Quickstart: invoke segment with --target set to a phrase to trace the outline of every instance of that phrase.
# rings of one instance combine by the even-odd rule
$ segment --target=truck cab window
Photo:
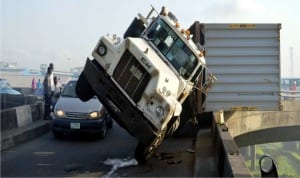
[[[167,24],[160,19],[159,18],[152,26],[146,35],[147,37],[167,59],[177,71],[183,78],[188,79],[193,72],[198,63],[196,58],[192,52],[188,47],[177,35]]]

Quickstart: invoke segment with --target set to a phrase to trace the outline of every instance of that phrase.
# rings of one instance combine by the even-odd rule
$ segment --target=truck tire
[[[92,98],[95,94],[92,88],[88,82],[84,74],[82,73],[81,73],[78,79],[75,90],[78,97],[79,98],[83,101],[87,101]]]
[[[135,150],[134,156],[137,161],[139,164],[140,165],[145,164],[146,160],[146,156],[145,151],[147,147],[141,143],[139,142]]]
[[[124,39],[128,37],[139,37],[141,35],[145,28],[143,23],[140,19],[139,20],[136,16],[128,28],[123,36]]]
[[[106,119],[107,125],[107,126],[110,130],[113,126],[113,120],[110,115],[107,114],[106,118],[107,120]]]

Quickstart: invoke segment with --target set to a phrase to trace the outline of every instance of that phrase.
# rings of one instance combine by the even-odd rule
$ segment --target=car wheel
[[[137,147],[136,147],[134,155],[136,160],[138,161],[139,165],[141,165],[145,163],[146,161],[146,156],[145,154],[146,146],[141,143],[138,143]]]
[[[104,124],[103,122],[103,127],[99,135],[100,138],[104,138],[106,136],[107,132],[107,125],[106,120],[103,120]]]
[[[111,129],[113,126],[113,121],[111,117],[112,116],[107,116],[107,127]]]
[[[83,101],[87,101],[92,98],[95,94],[92,88],[88,82],[84,74],[82,73],[81,73],[78,79],[75,90],[76,91],[76,95]]]

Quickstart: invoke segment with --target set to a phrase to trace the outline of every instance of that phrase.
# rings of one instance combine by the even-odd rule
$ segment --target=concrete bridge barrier
[[[243,157],[239,150],[239,148],[234,139],[230,133],[228,127],[224,124],[219,122],[219,117],[214,114],[213,124],[212,128],[213,142],[215,150],[217,164],[219,175],[219,176],[226,177],[251,177],[251,175],[246,165]]]
[[[196,152],[195,157],[194,177],[252,177],[246,165],[243,157],[239,150],[239,148],[235,142],[234,138],[230,134],[228,129],[224,122],[219,122],[220,119],[218,113],[214,113],[209,116],[211,122],[210,127],[204,128],[200,128],[197,135],[197,139],[195,147]]]
[[[5,150],[40,135],[40,134],[45,132],[49,130],[50,126],[50,121],[45,126],[45,121],[43,120],[44,108],[44,101],[38,98],[33,96],[19,95],[1,95],[1,151]],[[38,133],[33,130],[27,129],[33,127],[38,124]]]
[[[26,126],[30,124],[35,121],[39,120],[43,118],[44,108],[44,103],[41,101],[34,104],[28,105],[24,105],[5,109],[1,110],[1,132],[21,127]]]
[[[42,101],[42,98],[37,96],[31,95],[25,95],[23,94],[19,95],[1,94],[0,93],[1,103],[1,110],[8,108],[10,108],[18,106],[28,105],[33,104],[38,101]]]
[[[268,143],[272,142],[293,141],[299,141],[300,139],[299,129],[300,129],[300,101],[283,101],[282,106],[283,111],[228,111],[224,112],[224,120],[227,127],[230,133],[240,147],[257,144]]]
[[[215,157],[215,162],[218,174],[214,176],[231,177],[251,177],[248,169],[245,164],[244,159],[239,150],[240,147],[264,143],[284,141],[299,141],[300,139],[299,131],[300,127],[300,101],[282,101],[282,111],[217,111],[213,113],[213,122],[211,128],[211,132],[212,142],[208,142],[204,145],[211,144],[208,148],[214,149]],[[205,171],[204,169],[197,172]],[[200,150],[198,154],[201,154]]]

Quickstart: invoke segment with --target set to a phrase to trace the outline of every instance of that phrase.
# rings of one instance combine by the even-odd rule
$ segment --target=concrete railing
[[[300,136],[299,132],[300,126],[300,121],[299,117],[300,113],[300,101],[282,101],[282,111],[228,111],[224,112],[224,117],[225,123],[228,128],[230,133],[235,140],[239,147],[258,144],[268,143],[273,142],[296,141],[300,140]]]
[[[300,91],[294,91],[282,90],[280,95],[283,99],[284,100],[300,100]]]
[[[38,101],[41,101],[42,99],[42,98],[37,96],[31,95],[23,95],[25,94],[18,95],[4,94],[0,94],[1,102],[1,112],[4,109],[10,108],[18,106],[29,105],[34,104]]]
[[[212,128],[213,142],[215,150],[215,156],[218,169],[218,175],[222,177],[251,177],[251,175],[246,165],[243,157],[239,150],[239,148],[235,142],[235,141],[231,135],[226,125],[221,121],[219,112],[217,112],[213,114],[213,124]]]
[[[26,140],[36,137],[39,133],[26,132],[26,128],[32,126],[34,122],[38,121],[43,119],[44,109],[44,101],[34,96],[18,95],[5,95],[1,94],[1,151],[5,150],[14,146],[19,143],[23,143]],[[47,127],[45,125],[45,129],[41,127],[39,132],[41,133],[47,130],[48,124]],[[19,134],[19,131],[23,131],[25,134]]]
[[[7,131],[8,130],[17,128],[25,126],[43,118],[44,108],[44,102],[40,101],[39,101],[34,104],[19,106],[5,109],[1,110],[1,132]]]

